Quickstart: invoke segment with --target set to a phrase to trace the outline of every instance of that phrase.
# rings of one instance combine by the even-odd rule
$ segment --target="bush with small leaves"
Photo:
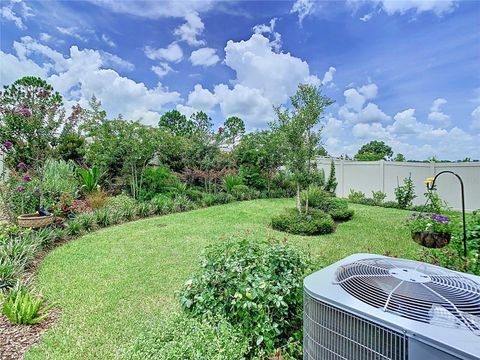
[[[316,209],[309,209],[308,213],[300,212],[296,208],[292,209],[287,209],[281,214],[274,216],[271,221],[272,228],[276,230],[299,235],[318,235],[332,233],[335,229],[335,224],[331,216],[320,210]]]
[[[190,188],[186,190],[186,195],[192,202],[197,203],[201,203],[202,199],[203,199],[204,193],[201,191],[196,189]]]
[[[249,200],[255,198],[255,197],[251,189],[246,185],[241,184],[243,185],[236,185],[232,188],[230,193],[238,200]]]
[[[372,198],[374,201],[376,206],[382,206],[384,201],[387,196],[387,194],[381,191],[372,191]]]
[[[118,214],[125,220],[130,220],[134,219],[137,214],[138,209],[137,208],[137,201],[131,197],[126,195],[119,195],[108,199],[106,203],[105,207]]]
[[[356,191],[352,189],[350,189],[350,193],[348,196],[349,201],[353,203],[361,203],[365,198],[366,200],[366,194],[361,191]]]
[[[73,218],[67,222],[66,228],[67,234],[71,236],[75,236],[79,234],[82,230],[82,227],[80,223],[77,219],[78,218]]]
[[[233,195],[221,192],[216,194],[216,203],[219,204],[227,204],[232,202],[236,200],[235,199]]]
[[[48,315],[47,313],[52,307],[52,305],[46,306],[43,297],[34,295],[31,292],[28,288],[22,285],[18,284],[5,295],[3,295],[2,313],[13,323],[25,325],[34,325],[39,323],[45,319]]]
[[[186,282],[180,296],[181,303],[186,311],[195,317],[207,318],[211,315],[224,317],[236,328],[241,330],[248,339],[251,346],[248,358],[254,357],[257,352],[264,350],[271,354],[275,348],[285,345],[301,329],[302,317],[302,283],[309,260],[303,252],[283,242],[273,241],[269,242],[256,239],[237,239],[233,238],[217,243],[208,247],[201,261],[201,268],[191,279]]]
[[[141,217],[147,217],[153,215],[155,212],[155,208],[151,203],[147,202],[140,202],[137,207],[138,215]]]
[[[322,207],[326,201],[332,197],[332,194],[318,187],[312,186],[309,189],[308,193],[309,207],[318,208],[322,208]],[[306,205],[307,195],[307,191],[302,191],[300,198],[301,199],[301,203],[304,207]]]
[[[106,227],[114,223],[114,222],[112,218],[112,214],[110,210],[105,208],[102,208],[95,210],[93,214],[94,214],[95,223],[99,226],[102,227]]]
[[[198,319],[190,318],[181,313],[175,313],[159,323],[150,323],[139,335],[125,353],[125,358],[129,360],[156,360],[189,359],[230,360],[239,360],[246,359],[246,355],[249,349],[248,339],[243,336],[241,332],[224,320],[218,319]]]
[[[87,232],[91,231],[95,228],[96,222],[96,217],[94,213],[82,213],[84,214],[80,214],[75,217],[76,220],[79,224],[81,229]]]
[[[163,214],[167,214],[173,212],[174,206],[174,201],[170,197],[165,195],[160,194],[153,197],[150,202],[155,207],[155,211],[156,213],[161,215]]]
[[[185,195],[176,195],[173,199],[173,204],[174,204],[173,208],[174,212],[181,212],[190,210],[194,208],[195,204]]]
[[[336,221],[347,221],[352,219],[354,214],[354,211],[355,210],[346,208],[347,209],[336,209],[329,212],[329,215]]]

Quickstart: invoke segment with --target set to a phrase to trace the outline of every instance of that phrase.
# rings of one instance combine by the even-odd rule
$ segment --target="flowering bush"
[[[435,214],[412,213],[410,216],[405,219],[405,223],[412,233],[419,232],[435,233],[450,234],[452,233],[452,225],[450,220],[448,217]]]

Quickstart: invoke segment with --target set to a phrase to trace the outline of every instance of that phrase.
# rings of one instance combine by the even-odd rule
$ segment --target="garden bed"
[[[46,333],[40,344],[29,351],[25,359],[111,359],[120,357],[122,351],[132,343],[146,324],[167,318],[173,309],[178,307],[177,291],[198,267],[199,254],[209,244],[247,231],[249,237],[256,239],[281,238],[286,237],[269,228],[270,217],[285,208],[291,207],[292,199],[277,199],[240,202],[138,221],[97,231],[53,250],[39,267],[37,285],[44,294],[62,308],[63,315],[58,323]],[[370,252],[382,254],[388,251],[393,255],[415,259],[421,251],[421,247],[410,240],[408,232],[401,224],[408,211],[353,205],[356,220],[342,224],[334,234],[310,237],[287,235],[288,241],[301,248],[308,249],[318,260],[318,267],[331,263],[353,253]]]

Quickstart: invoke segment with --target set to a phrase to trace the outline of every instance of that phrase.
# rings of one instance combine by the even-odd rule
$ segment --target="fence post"
[[[344,197],[344,160],[342,159],[341,158],[340,162],[341,184],[341,197]]]
[[[384,160],[380,160],[380,164],[381,182],[381,191],[384,192],[385,192],[385,172],[384,170],[385,166],[385,162]]]

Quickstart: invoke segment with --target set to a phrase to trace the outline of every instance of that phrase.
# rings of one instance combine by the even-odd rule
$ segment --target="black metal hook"
[[[467,243],[466,226],[465,205],[464,190],[464,186],[462,178],[456,173],[452,171],[449,170],[445,170],[440,172],[434,177],[432,182],[431,183],[427,183],[427,188],[430,192],[431,191],[433,190],[435,186],[435,182],[438,177],[443,174],[448,173],[453,175],[456,176],[460,183],[461,189],[462,214],[463,226],[463,241],[464,253],[464,257],[467,257]]]

